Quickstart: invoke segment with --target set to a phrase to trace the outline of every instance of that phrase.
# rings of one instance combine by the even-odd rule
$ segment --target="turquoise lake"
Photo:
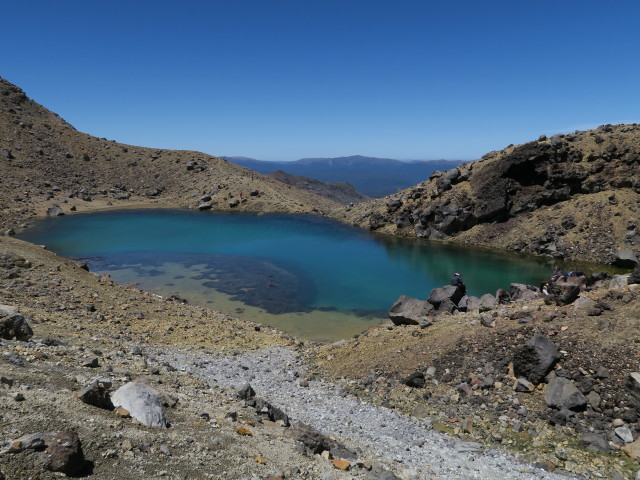
[[[326,340],[349,337],[386,318],[386,312],[401,294],[426,300],[432,288],[448,284],[454,271],[460,271],[471,296],[493,293],[513,282],[537,285],[553,271],[553,260],[501,253],[490,250],[455,246],[419,239],[403,239],[373,234],[329,219],[308,215],[216,213],[181,210],[124,210],[50,218],[38,222],[17,237],[41,245],[59,254],[86,262],[93,273],[109,273],[116,282],[136,283],[138,287],[164,296],[177,295],[189,301],[242,318],[270,325],[304,338]]]

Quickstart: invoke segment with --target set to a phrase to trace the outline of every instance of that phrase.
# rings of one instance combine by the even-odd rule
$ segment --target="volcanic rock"
[[[389,317],[395,325],[418,325],[434,312],[434,306],[429,302],[420,300],[409,296],[401,295],[388,312]]]
[[[639,265],[638,259],[635,255],[633,251],[627,248],[622,248],[617,251],[615,259],[614,264],[622,268],[634,268]]]
[[[121,407],[129,411],[130,415],[146,426],[155,427],[168,427],[168,423],[164,415],[162,394],[151,387],[141,382],[133,381],[124,385],[114,392],[110,399],[115,407]]]
[[[54,436],[45,452],[47,459],[45,463],[45,469],[55,472],[61,472],[67,475],[74,475],[80,473],[86,466],[80,440],[76,432],[69,431],[59,433]]]
[[[33,336],[33,332],[26,318],[20,314],[16,308],[8,305],[0,305],[0,338],[7,339],[15,339],[21,341],[25,341],[29,339]]]
[[[513,365],[515,374],[526,378],[535,384],[541,383],[559,359],[558,352],[556,345],[544,335],[540,334],[536,334],[522,347],[514,353]]]
[[[587,404],[587,400],[581,392],[577,388],[572,380],[562,377],[554,377],[549,383],[545,395],[545,401],[549,407],[559,409],[566,408],[570,410],[577,411],[583,410]]]
[[[433,305],[436,309],[446,300],[450,300],[455,306],[461,300],[465,293],[463,288],[459,286],[448,285],[443,287],[437,288],[433,288],[427,301]]]

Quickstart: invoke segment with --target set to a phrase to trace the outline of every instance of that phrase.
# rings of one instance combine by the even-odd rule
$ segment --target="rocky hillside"
[[[445,172],[435,172],[428,180],[397,194],[346,209],[341,218],[359,226],[394,235],[441,239],[462,243],[477,244],[567,259],[579,260],[633,267],[640,256],[640,125],[604,125],[595,130],[540,138],[535,141],[487,154],[481,159]]]
[[[293,175],[280,170],[267,174],[267,175],[281,182],[329,199],[335,202],[345,205],[353,203],[360,203],[370,199],[356,190],[353,186],[348,183],[342,182],[322,182],[308,177]]]
[[[338,206],[331,201],[300,190],[219,158],[197,152],[146,148],[121,144],[79,132],[58,116],[28,98],[24,92],[4,79],[0,79],[0,202],[4,206],[0,218],[0,227],[4,230],[17,227],[28,218],[45,215],[49,207],[57,203],[64,212],[93,210],[98,208],[156,205],[221,210],[300,212],[325,213]]]

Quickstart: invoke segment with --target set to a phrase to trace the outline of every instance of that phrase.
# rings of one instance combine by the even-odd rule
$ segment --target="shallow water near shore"
[[[44,219],[19,235],[21,239],[44,245],[56,253],[86,262],[92,272],[110,274],[116,282],[137,284],[140,288],[162,295],[177,295],[189,301],[242,318],[273,326],[300,337],[318,340],[333,340],[352,336],[385,318],[387,310],[401,294],[426,299],[431,289],[448,284],[454,271],[461,271],[470,296],[493,292],[514,282],[537,285],[551,274],[553,262],[543,258],[505,254],[490,250],[456,246],[418,239],[402,239],[374,234],[331,220],[310,215],[207,213],[185,210],[129,210],[102,212]]]

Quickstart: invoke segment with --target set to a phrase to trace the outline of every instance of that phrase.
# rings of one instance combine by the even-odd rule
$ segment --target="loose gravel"
[[[267,400],[287,413],[292,420],[309,424],[324,434],[337,439],[360,456],[382,465],[404,478],[423,479],[557,479],[576,478],[549,472],[519,462],[514,458],[472,442],[465,442],[432,429],[429,421],[402,415],[390,409],[363,402],[337,385],[323,380],[311,380],[306,388],[299,384],[306,371],[302,358],[292,349],[277,347],[249,353],[231,356],[185,353],[163,350],[156,353],[159,359],[208,382],[236,390],[248,381],[254,387],[257,396]]]

